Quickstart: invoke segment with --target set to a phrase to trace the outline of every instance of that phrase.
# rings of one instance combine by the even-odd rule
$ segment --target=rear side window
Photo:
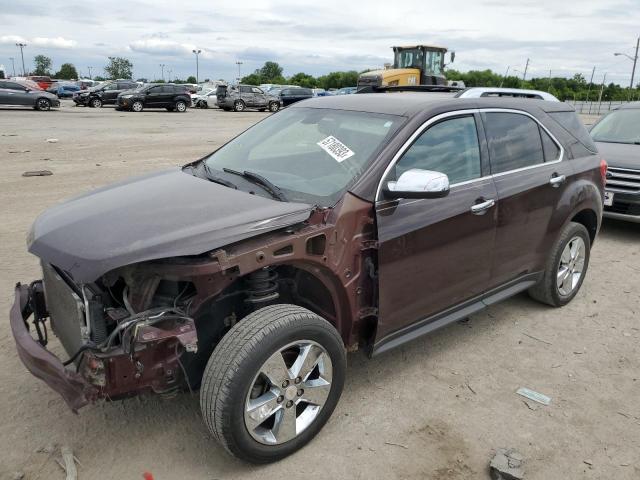
[[[243,93],[251,93],[251,87],[247,86],[241,86],[240,88],[240,92]]]
[[[559,147],[546,132],[542,129],[540,129],[540,132],[542,140],[545,161],[548,162],[559,160],[560,158],[561,151]]]
[[[576,113],[572,111],[566,112],[549,112],[548,115],[576,139],[586,148],[593,153],[597,153],[597,148],[591,136]]]
[[[310,89],[304,88],[302,88],[298,90],[298,94],[301,95],[307,95],[312,96],[313,94],[313,93]]]
[[[491,170],[493,174],[505,172],[544,163],[545,160],[539,126],[535,121],[524,115],[512,113],[483,113],[483,120],[488,142],[491,165]]]
[[[407,170],[414,168],[435,171],[447,174],[452,184],[458,183],[481,177],[481,166],[480,153],[475,120],[472,116],[466,116],[441,121],[424,132],[410,147],[396,164],[396,179]]]

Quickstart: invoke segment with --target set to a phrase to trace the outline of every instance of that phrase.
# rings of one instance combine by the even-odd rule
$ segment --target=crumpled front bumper
[[[47,350],[30,335],[27,319],[32,315],[33,311],[30,301],[31,296],[28,285],[17,284],[15,291],[15,300],[10,312],[10,323],[19,356],[22,362],[31,373],[45,382],[51,388],[61,395],[71,410],[77,413],[78,409],[84,406],[98,397],[98,390],[77,373],[65,368],[60,359]]]

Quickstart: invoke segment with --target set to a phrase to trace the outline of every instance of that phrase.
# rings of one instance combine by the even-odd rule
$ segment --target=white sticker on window
[[[333,136],[329,136],[324,139],[317,143],[317,144],[339,163],[347,159],[356,153],[351,150],[345,145]]]

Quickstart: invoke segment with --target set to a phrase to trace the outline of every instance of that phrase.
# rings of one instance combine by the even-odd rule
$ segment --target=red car
[[[52,83],[53,83],[50,77],[48,76],[30,76],[26,78],[28,79],[38,84],[38,85],[42,90],[46,90],[51,87]]]

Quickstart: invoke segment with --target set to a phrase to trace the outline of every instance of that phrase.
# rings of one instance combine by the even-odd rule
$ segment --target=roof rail
[[[358,89],[355,93],[370,93],[393,92],[403,91],[424,92],[457,92],[465,89],[464,87],[441,85],[409,85],[405,86],[366,86]]]

